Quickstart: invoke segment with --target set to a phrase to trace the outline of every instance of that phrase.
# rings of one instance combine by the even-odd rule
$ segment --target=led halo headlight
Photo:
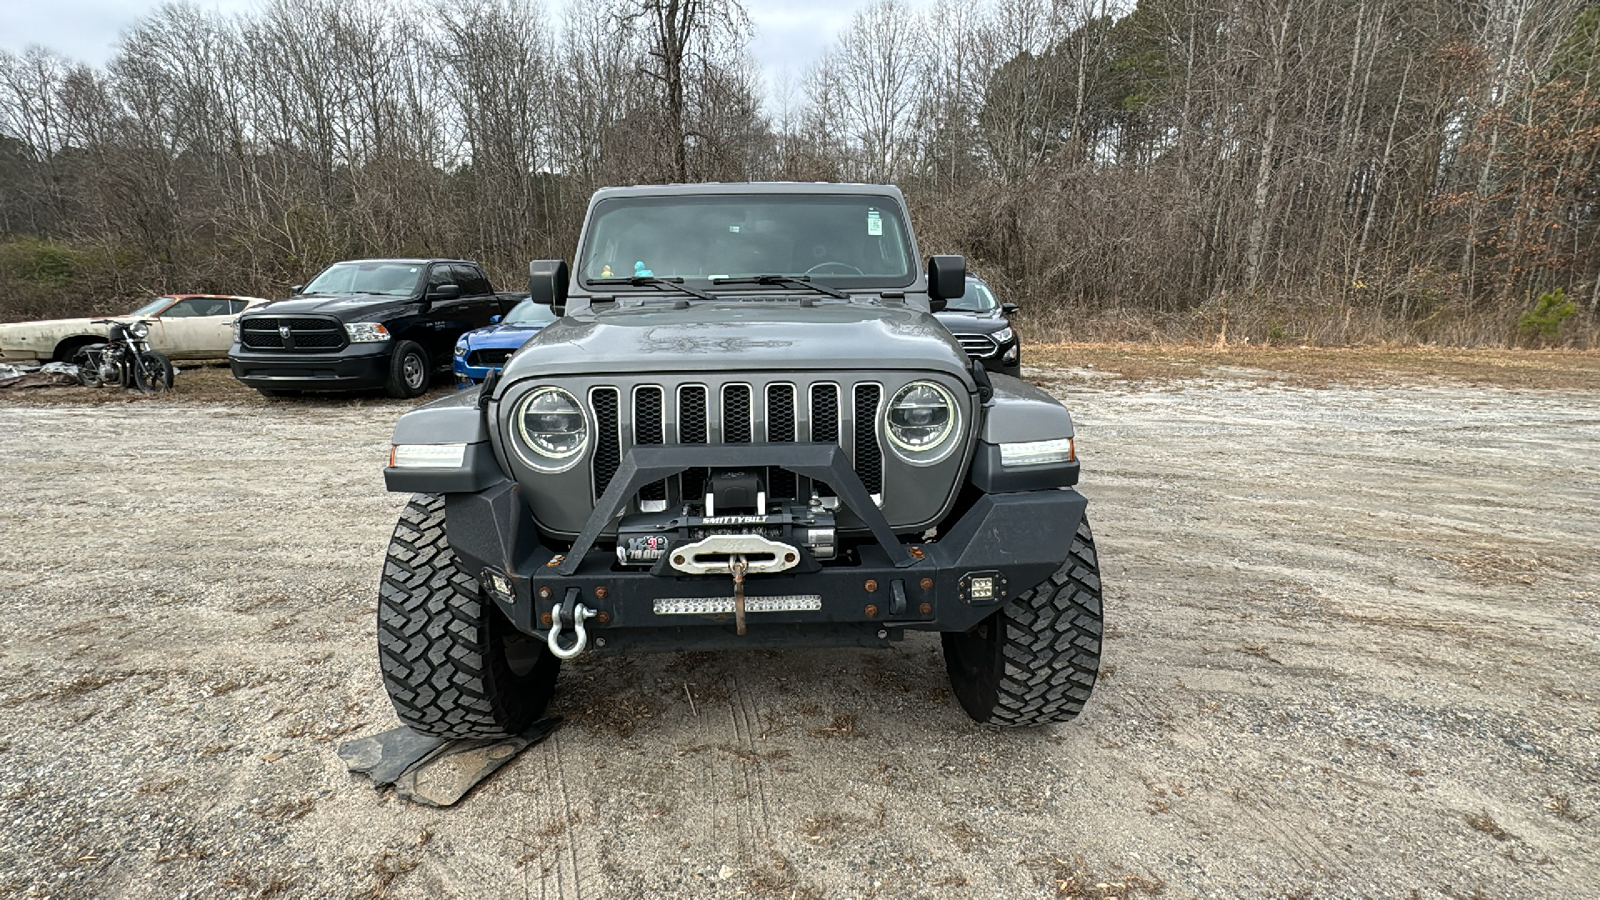
[[[137,321],[132,323],[128,326],[128,330],[133,337],[140,339],[145,338],[149,333],[150,328],[148,323],[141,321]]]
[[[523,457],[537,468],[553,471],[565,470],[575,463],[587,446],[588,428],[582,406],[571,393],[559,387],[546,386],[535,389],[519,403],[515,417],[517,430],[523,445],[542,459]]]
[[[949,391],[932,381],[914,381],[898,390],[886,407],[884,417],[885,432],[897,454],[908,461],[918,464],[930,464],[941,459],[954,443],[951,439],[959,430],[959,408]]]

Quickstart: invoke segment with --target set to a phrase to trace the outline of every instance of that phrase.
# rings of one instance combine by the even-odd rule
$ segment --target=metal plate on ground
[[[522,751],[548,737],[560,723],[559,716],[538,721],[519,735],[502,739],[450,740],[422,735],[403,727],[341,745],[338,752],[350,771],[370,776],[378,788],[393,784],[397,796],[414,803],[438,807],[453,806],[475,787],[512,760]]]
[[[421,734],[403,726],[389,731],[345,743],[339,747],[337,753],[351,772],[368,775],[377,787],[385,787],[392,784],[408,769],[421,762],[429,755],[451,742],[447,739]]]

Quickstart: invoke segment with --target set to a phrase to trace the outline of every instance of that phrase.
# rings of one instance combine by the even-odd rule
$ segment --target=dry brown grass
[[[1186,379],[1248,378],[1305,385],[1449,382],[1500,387],[1583,390],[1600,388],[1600,352],[1556,350],[1473,350],[1412,347],[1340,348],[1172,345],[1107,343],[1033,343],[1025,346],[1025,366],[1074,370],[1092,376],[1092,381],[1163,382]]]
[[[1464,816],[1466,823],[1474,829],[1488,835],[1498,841],[1508,841],[1514,836],[1494,820],[1486,810],[1476,814],[1468,814]]]
[[[1124,873],[1114,877],[1101,877],[1091,873],[1081,858],[1048,857],[1022,860],[1021,864],[1038,872],[1042,884],[1053,889],[1054,897],[1066,900],[1121,900],[1141,896],[1155,896],[1164,893],[1166,884],[1159,879],[1132,873]]]
[[[1585,814],[1580,814],[1574,810],[1570,800],[1565,793],[1547,792],[1544,807],[1561,818],[1574,823],[1581,823],[1590,817]]]

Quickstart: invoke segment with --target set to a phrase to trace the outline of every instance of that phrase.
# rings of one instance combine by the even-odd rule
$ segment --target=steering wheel
[[[855,266],[843,262],[835,261],[824,261],[807,269],[804,274],[809,275],[818,273],[818,270],[828,267],[834,267],[850,271],[839,274],[853,274],[859,276],[864,276],[864,272]]]

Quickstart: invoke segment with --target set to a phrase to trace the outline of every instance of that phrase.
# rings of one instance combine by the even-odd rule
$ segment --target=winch
[[[616,550],[617,560],[622,566],[652,567],[671,551],[721,536],[750,536],[765,540],[759,551],[753,541],[751,549],[756,553],[771,552],[781,557],[780,548],[784,546],[803,547],[818,561],[832,560],[837,554],[835,516],[818,502],[806,505],[780,503],[759,514],[703,515],[689,504],[676,511],[636,514],[623,517],[618,524]],[[751,572],[767,571],[752,561]]]
[[[712,470],[708,476],[704,495],[671,511],[625,515],[618,523],[616,553],[620,565],[652,567],[671,552],[670,567],[687,574],[731,574],[733,557],[742,557],[750,573],[775,572],[790,568],[799,561],[787,549],[802,546],[816,560],[832,560],[837,554],[835,518],[815,492],[806,505],[786,501],[770,506],[761,474],[746,470]]]

